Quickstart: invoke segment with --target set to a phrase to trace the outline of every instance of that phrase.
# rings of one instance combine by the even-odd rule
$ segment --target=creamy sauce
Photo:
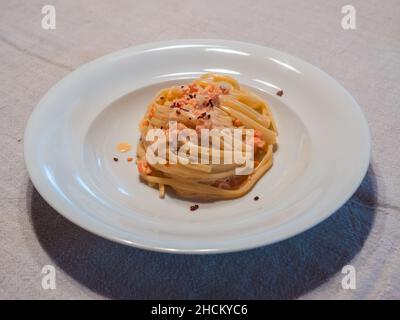
[[[132,148],[130,144],[125,142],[122,142],[117,145],[117,149],[118,151],[123,153],[126,152],[130,151]]]

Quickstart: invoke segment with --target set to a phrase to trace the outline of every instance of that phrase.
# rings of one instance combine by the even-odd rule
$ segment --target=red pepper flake
[[[200,206],[196,204],[191,206],[190,205],[190,210],[193,211],[197,210],[199,207]]]
[[[210,113],[209,115],[208,113],[207,118],[210,119],[211,117]]]
[[[181,114],[180,110],[176,110],[176,114],[179,115]]]
[[[208,113],[204,112],[202,114],[197,117],[197,119],[199,119],[204,118],[207,114]]]
[[[183,85],[180,86],[183,90],[184,86]]]
[[[117,157],[114,157],[113,159],[116,163],[119,159]]]
[[[276,92],[276,96],[277,95],[281,97],[283,94],[284,93],[283,90],[278,90],[280,91]]]
[[[133,161],[133,158],[132,157],[128,157],[127,160],[129,162]]]
[[[214,107],[214,104],[212,99],[209,99],[207,103],[206,102],[206,106]]]
[[[175,108],[179,107],[179,103],[175,102],[174,101],[170,107],[171,108]]]
[[[190,118],[189,116],[189,120],[192,120],[191,116]]]
[[[164,97],[160,97],[161,100],[164,100]]]
[[[255,196],[254,199],[255,201],[259,200],[259,196]]]

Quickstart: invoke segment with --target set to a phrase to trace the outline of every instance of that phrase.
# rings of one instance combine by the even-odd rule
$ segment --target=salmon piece
[[[204,89],[204,93],[207,93],[214,96],[217,95],[222,94],[222,90],[221,88],[214,85],[215,84],[211,84],[209,85]]]
[[[264,148],[265,144],[265,142],[262,138],[262,133],[258,130],[256,129],[254,132],[254,144],[255,148],[260,148],[260,149]]]
[[[261,131],[260,131],[256,129],[254,131],[254,135],[255,137],[262,138],[262,134]]]
[[[188,85],[188,89],[190,93],[194,93],[198,92],[199,89],[198,88],[196,84],[192,83]]]
[[[140,174],[146,175],[150,175],[152,171],[149,165],[146,160],[138,160],[137,163],[138,170]]]
[[[215,186],[219,187],[217,188],[228,189],[234,189],[240,186],[246,178],[247,177],[241,176],[233,176],[235,177],[230,177],[222,179],[216,182]]]
[[[155,113],[155,108],[157,108],[153,105],[150,109],[148,115],[149,119],[150,118],[154,117]]]
[[[198,119],[196,124],[196,128],[195,129],[198,134],[201,134],[201,130],[204,129],[211,129],[212,127],[212,121],[209,119]]]

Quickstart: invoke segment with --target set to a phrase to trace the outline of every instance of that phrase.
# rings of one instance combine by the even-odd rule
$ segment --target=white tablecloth
[[[400,217],[400,108],[400,1],[351,0],[351,4],[356,8],[356,30],[344,30],[341,26],[341,9],[348,1],[287,0],[259,1],[204,0],[200,1],[160,1],[145,0],[102,1],[8,0],[0,3],[0,298],[56,299],[117,298],[274,298],[348,299],[355,298],[400,298]],[[277,244],[246,252],[213,256],[177,256],[143,251],[109,242],[87,232],[67,221],[46,204],[30,183],[23,161],[23,134],[30,112],[50,87],[80,65],[112,51],[147,42],[179,38],[220,38],[252,42],[285,51],[320,67],[341,82],[364,108],[372,133],[373,156],[368,174],[359,190],[345,206],[322,224],[294,238]],[[41,7],[50,3],[56,7],[56,30],[42,30],[41,25]],[[44,265],[54,265],[56,269],[56,290],[43,290],[41,271]],[[348,264],[356,267],[356,290],[344,290],[341,285],[343,266]]]

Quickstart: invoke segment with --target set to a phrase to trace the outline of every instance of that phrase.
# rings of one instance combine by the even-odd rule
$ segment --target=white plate
[[[105,238],[141,248],[178,253],[210,253],[242,250],[272,243],[300,233],[327,218],[347,201],[361,182],[368,167],[370,155],[370,134],[364,115],[354,99],[332,78],[317,68],[299,59],[275,50],[251,44],[224,40],[181,40],[148,44],[123,50],[98,59],[74,71],[48,92],[35,109],[29,121],[25,135],[25,160],[32,182],[43,197],[60,213],[78,225]],[[127,140],[135,147],[139,137],[138,124],[147,104],[159,89],[172,84],[185,83],[205,72],[216,72],[234,76],[240,83],[253,89],[269,103],[277,120],[279,148],[274,157],[274,165],[247,196],[234,200],[201,203],[199,211],[191,212],[188,208],[194,203],[172,196],[159,200],[158,192],[139,181],[136,166],[116,152],[116,143]],[[285,91],[282,97],[276,96],[276,91],[281,88]],[[113,162],[113,156],[119,156],[120,162]],[[261,198],[257,201],[252,200],[256,195]]]

